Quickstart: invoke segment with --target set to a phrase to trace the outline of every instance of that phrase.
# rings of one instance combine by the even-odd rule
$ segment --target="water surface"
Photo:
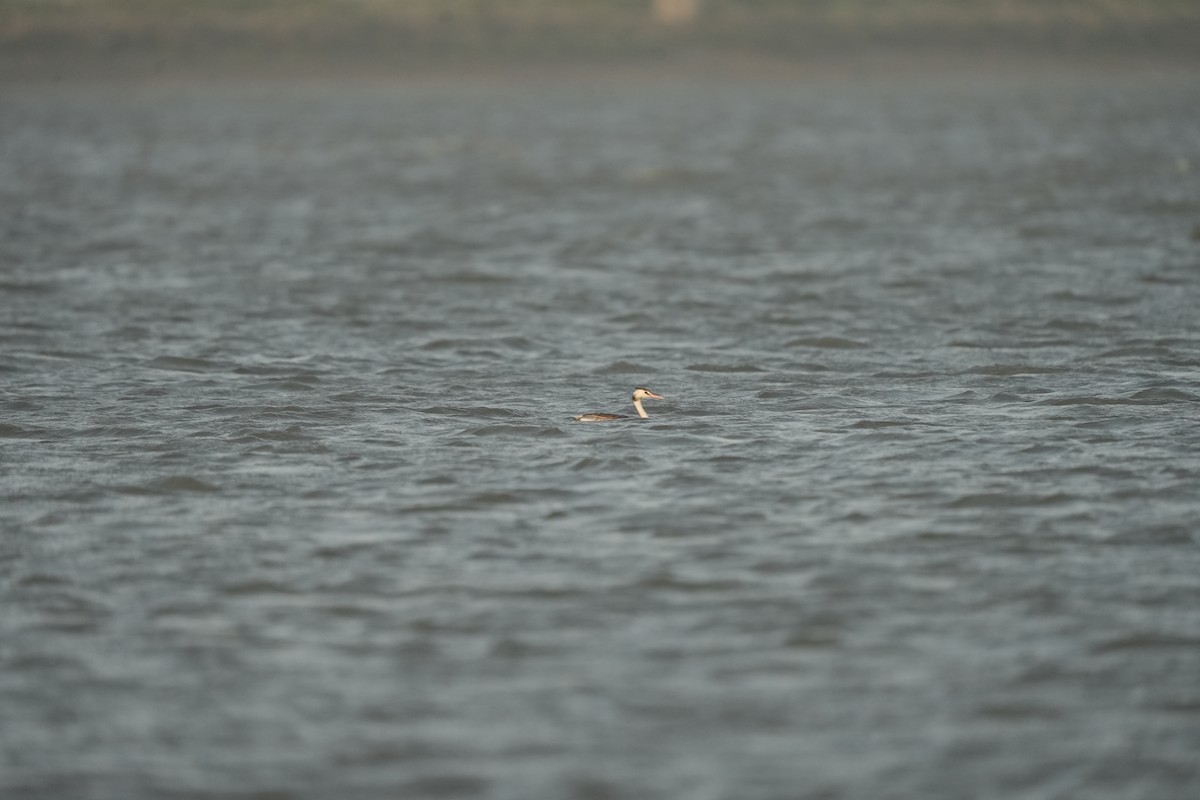
[[[1182,798],[1200,791],[1200,459],[1200,244],[1200,89],[1192,74],[938,79],[496,83],[10,88],[0,103],[0,794],[25,798],[881,798]],[[665,395],[645,422],[578,425],[571,414],[625,410],[636,385]]]

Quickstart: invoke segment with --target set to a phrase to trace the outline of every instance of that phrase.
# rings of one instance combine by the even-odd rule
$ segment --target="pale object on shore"
[[[660,24],[676,26],[689,24],[694,22],[699,12],[700,0],[653,0],[653,13],[655,21]]]

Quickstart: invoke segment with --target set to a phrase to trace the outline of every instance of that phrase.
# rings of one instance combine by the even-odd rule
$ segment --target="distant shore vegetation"
[[[985,48],[1011,52],[1148,53],[1200,60],[1200,2],[1193,0],[795,0],[0,0],[0,65],[56,58],[97,61],[150,57],[187,63],[235,56],[244,60],[286,55],[396,64],[448,61],[603,60],[650,58],[698,52],[800,59],[830,53],[870,49],[964,52]]]

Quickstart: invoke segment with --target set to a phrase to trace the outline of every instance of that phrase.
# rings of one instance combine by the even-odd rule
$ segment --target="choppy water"
[[[1181,798],[1200,794],[1200,243],[1200,80],[1150,74],[942,80],[492,84],[5,89],[0,107],[0,471],[0,795],[16,798],[654,798]],[[624,411],[637,384],[666,395],[645,423],[571,423],[580,411]]]

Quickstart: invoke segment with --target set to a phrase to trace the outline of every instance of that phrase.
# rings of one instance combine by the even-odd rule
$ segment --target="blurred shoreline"
[[[302,3],[262,0],[206,2],[117,0],[12,0],[0,8],[0,84],[174,79],[191,80],[488,77],[588,74],[645,76],[707,73],[753,75],[824,74],[1061,69],[1200,68],[1200,5],[1160,0],[1139,3],[1086,0],[1035,3],[1031,0],[898,0],[887,5],[860,0],[706,0],[692,24],[667,26],[652,19],[650,0],[516,0],[507,4],[485,0],[312,0]]]

